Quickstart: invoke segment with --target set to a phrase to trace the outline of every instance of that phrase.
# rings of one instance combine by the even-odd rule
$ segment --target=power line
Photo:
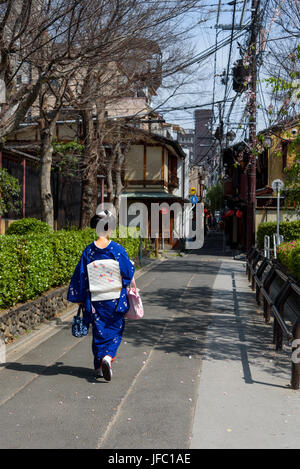
[[[221,119],[223,120],[225,111],[225,102],[228,85],[229,77],[229,72],[231,59],[232,49],[234,31],[235,21],[235,19],[236,1],[234,0],[234,2],[232,16],[231,34],[230,41],[229,56],[227,66],[227,70],[225,78],[225,84],[224,99],[222,111],[221,115]]]
[[[161,112],[169,112],[179,110],[195,109],[203,107],[209,106],[213,103],[211,102],[203,104],[202,104],[190,106],[182,106],[169,108],[165,109],[157,107],[156,109],[160,111]],[[221,101],[215,101],[215,104],[222,103],[223,103],[223,100],[219,100]],[[227,101],[231,101],[232,98]]]
[[[214,123],[216,121],[214,107],[215,109],[215,98],[216,78],[216,71],[217,59],[218,39],[218,33],[216,28],[215,48],[214,66],[213,93],[212,113]],[[219,0],[218,7],[217,17],[216,24],[220,23],[219,22],[220,11],[221,5],[221,0]]]
[[[193,59],[187,62],[180,65],[180,69],[178,71],[184,70],[186,68],[197,63],[201,63],[216,52],[216,50],[219,50],[229,44],[230,44],[231,41],[236,40],[243,36],[244,34],[248,29],[251,23],[252,22],[249,22],[243,26],[241,30],[239,30],[235,35],[234,34],[232,39],[231,39],[231,35],[219,43],[218,47],[212,46],[200,54],[195,56]],[[172,69],[169,73],[164,75],[166,77],[173,75],[174,71],[177,71]]]

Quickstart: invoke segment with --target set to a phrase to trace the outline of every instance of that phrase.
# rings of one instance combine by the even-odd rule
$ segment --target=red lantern
[[[207,213],[207,209],[205,207],[204,212],[205,215]]]
[[[228,210],[225,214],[225,217],[229,217],[234,215],[234,211],[231,209],[232,210]]]
[[[237,210],[236,213],[237,218],[242,218],[243,216],[243,212],[239,210]]]

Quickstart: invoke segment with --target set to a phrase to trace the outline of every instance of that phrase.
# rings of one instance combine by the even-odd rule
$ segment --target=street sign
[[[193,195],[190,200],[191,203],[193,204],[197,204],[198,202],[198,197],[194,195]]]
[[[273,191],[277,192],[283,189],[284,188],[284,184],[282,180],[278,179],[275,179],[272,183],[272,187]]]
[[[190,192],[191,195],[195,195],[196,193],[196,188],[195,187],[191,187],[189,192]]]

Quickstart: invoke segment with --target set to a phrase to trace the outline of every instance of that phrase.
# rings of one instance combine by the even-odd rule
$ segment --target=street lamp
[[[272,183],[272,187],[273,191],[277,192],[277,226],[276,241],[276,245],[279,245],[281,241],[280,236],[280,230],[279,226],[280,218],[280,192],[284,187],[284,182],[279,179],[275,179]]]

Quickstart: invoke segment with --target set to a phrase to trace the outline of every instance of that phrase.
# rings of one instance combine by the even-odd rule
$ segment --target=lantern
[[[160,209],[160,213],[163,214],[167,214],[168,212],[168,208],[166,207],[164,207]]]
[[[230,217],[234,215],[234,211],[232,209],[228,210],[225,214],[225,217]]]

